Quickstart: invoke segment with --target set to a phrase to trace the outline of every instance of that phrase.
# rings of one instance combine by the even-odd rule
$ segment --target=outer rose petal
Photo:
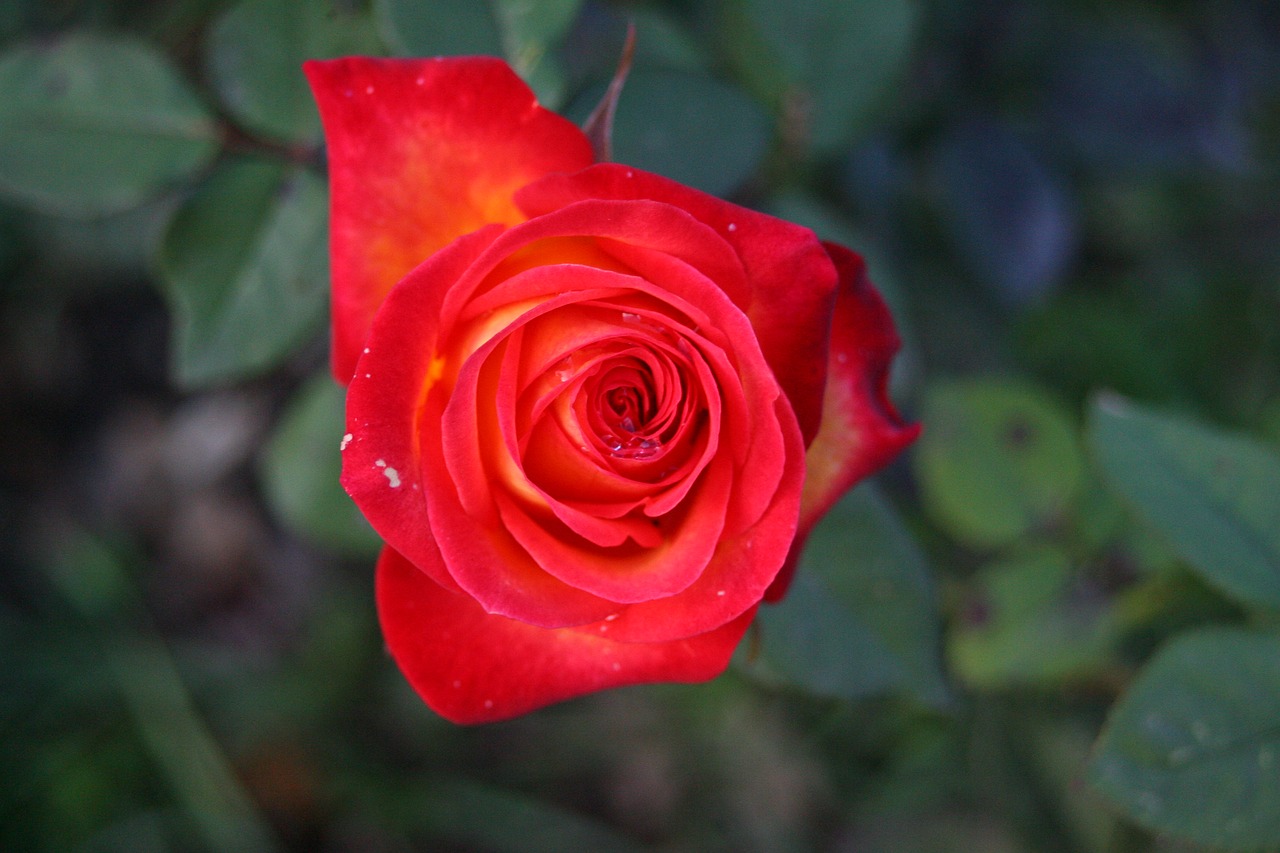
[[[725,201],[660,176],[619,164],[605,163],[568,175],[552,175],[521,190],[515,198],[529,216],[544,214],[583,199],[645,199],[672,204],[716,231],[739,254],[750,284],[749,293],[728,293],[751,320],[761,349],[794,410],[806,444],[813,439],[821,419],[827,364],[827,331],[838,279],[831,260],[811,230]]]
[[[429,476],[442,476],[434,471],[424,471],[416,433],[420,407],[431,373],[436,341],[436,323],[445,294],[441,288],[401,287],[390,298],[390,309],[375,327],[373,350],[365,350],[360,372],[347,390],[347,439],[344,438],[342,483],[376,531],[442,584],[455,588],[432,533],[423,482]],[[445,282],[460,276],[502,231],[498,225],[462,237],[433,256],[414,272],[418,278],[434,275]],[[379,336],[377,329],[388,329]]]
[[[833,317],[827,387],[820,430],[806,453],[806,473],[798,529],[788,560],[764,596],[768,603],[782,599],[792,578],[805,540],[812,527],[851,486],[887,464],[919,436],[920,425],[904,426],[888,395],[889,367],[900,344],[889,310],[867,276],[862,257],[838,244],[823,243],[840,273],[840,289]]]
[[[590,143],[575,125],[539,106],[532,92],[501,59],[486,58],[408,60],[355,58],[304,63],[321,115],[328,147],[331,193],[333,368],[337,380],[345,384],[351,377],[374,314],[391,287],[413,267],[457,237],[490,223],[514,224],[526,218],[511,199],[516,189],[551,172],[580,170],[594,160]]]
[[[552,703],[604,689],[658,681],[698,682],[721,674],[755,613],[755,608],[714,631],[682,640],[663,643],[621,643],[582,631],[544,629],[485,612],[470,597],[445,590],[393,550],[385,548],[378,564],[376,593],[380,620],[390,651],[412,686],[436,712],[456,723],[483,723],[514,717]]]

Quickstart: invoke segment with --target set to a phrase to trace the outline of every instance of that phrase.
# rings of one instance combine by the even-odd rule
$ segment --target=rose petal
[[[526,218],[511,199],[516,189],[548,173],[579,170],[594,160],[588,139],[570,122],[538,106],[532,91],[501,60],[489,58],[377,59],[356,57],[303,64],[319,107],[327,141],[331,191],[331,238],[333,293],[333,370],[340,383],[349,381],[376,310],[392,286],[418,263],[459,236],[491,223],[513,224]]]
[[[662,642],[684,635],[712,629],[757,604],[780,570],[793,542],[804,475],[803,445],[789,405],[785,399],[778,398],[775,408],[785,441],[782,451],[784,470],[772,503],[756,523],[737,534],[726,533],[721,539],[715,555],[696,582],[678,596],[631,605],[620,611],[616,619],[607,624],[610,637],[629,642]]]
[[[439,288],[410,286],[396,289],[388,298],[390,309],[377,319],[348,391],[346,428],[351,439],[344,444],[341,483],[377,532],[443,585],[456,588],[445,568],[429,524],[424,481],[444,475],[442,471],[423,470],[418,441],[418,427],[422,404],[433,381],[439,381],[444,366],[436,360],[436,322],[445,293]],[[497,225],[463,237],[435,255],[414,273],[427,281],[450,280],[462,274],[502,229]]]
[[[838,244],[825,243],[840,274],[841,286],[833,318],[827,388],[822,425],[806,456],[807,471],[797,535],[786,565],[766,594],[765,601],[777,601],[786,593],[806,538],[813,526],[852,485],[880,469],[918,437],[920,425],[904,425],[888,395],[889,368],[900,343],[889,310],[867,276],[862,257]]]
[[[661,524],[661,543],[650,547],[623,546],[612,549],[585,546],[552,520],[532,516],[522,508],[500,500],[504,525],[528,553],[550,574],[572,586],[618,603],[642,602],[678,594],[697,580],[715,553],[724,524],[725,506],[731,498],[732,474],[723,463],[711,466],[703,475],[685,510],[656,519],[627,519],[656,532]],[[620,527],[618,519],[606,522]]]
[[[739,254],[750,284],[747,294],[725,287],[726,292],[750,318],[763,353],[795,411],[806,444],[812,440],[821,421],[827,359],[827,335],[838,279],[831,260],[811,230],[741,207],[656,175],[619,164],[597,164],[577,173],[549,176],[518,191],[516,201],[529,217],[550,213],[584,199],[646,199],[673,204],[719,234]]]
[[[755,608],[713,631],[673,642],[636,644],[616,642],[600,631],[548,630],[484,612],[470,597],[444,590],[393,549],[386,548],[378,562],[376,591],[379,615],[389,650],[412,686],[435,711],[455,723],[480,723],[510,718],[562,700],[613,687],[661,681],[703,682],[721,673],[754,615]]]
[[[465,278],[451,286],[441,317],[443,323],[452,326],[465,318],[513,301],[511,292],[500,284],[518,273],[539,266],[567,263],[621,271],[606,249],[617,243],[632,244],[671,256],[700,273],[704,282],[714,282],[712,289],[723,298],[725,280],[746,281],[731,248],[714,231],[674,205],[643,200],[625,202],[587,199],[511,228],[488,249]],[[695,326],[704,321],[696,313],[685,311]],[[700,292],[709,292],[705,285],[695,288]],[[489,290],[502,294],[495,300]]]
[[[544,628],[579,627],[618,612],[620,601],[632,604],[617,622],[619,631],[645,641],[667,641],[715,629],[754,606],[782,566],[799,514],[805,447],[789,400],[783,396],[745,314],[696,267],[705,254],[699,242],[724,242],[710,229],[671,205],[650,202],[586,201],[504,231],[498,226],[460,239],[411,272],[389,295],[373,327],[349,395],[349,427],[360,450],[348,458],[343,481],[389,543],[443,585],[464,589],[485,610]],[[517,486],[518,466],[491,468],[492,454],[513,454],[496,411],[480,419],[484,400],[506,399],[514,407],[519,370],[526,328],[584,296],[591,305],[606,305],[628,291],[644,305],[661,306],[669,324],[686,327],[687,362],[696,366],[708,413],[718,404],[725,418],[716,430],[719,447],[697,445],[730,485],[688,496],[702,505],[690,530],[710,560],[696,580],[705,558],[673,567],[653,587],[667,598],[653,600],[637,580],[611,585],[600,574],[611,553],[584,540],[581,559],[598,561],[591,572],[561,562],[548,571],[563,555],[509,517],[514,505],[496,506],[488,490],[501,485],[537,512],[552,498]],[[556,241],[566,237],[618,240],[629,233],[635,246],[661,245],[681,262],[652,266],[660,284],[608,269],[554,265]],[[543,265],[502,280],[507,260],[525,253],[542,255]],[[473,307],[501,289],[501,302],[477,314]],[[402,494],[388,470],[393,468],[398,482],[422,493]],[[600,493],[599,500],[634,499],[631,494]],[[531,356],[539,365],[550,362],[552,353]],[[662,468],[643,476],[643,480],[662,480]],[[661,501],[646,503],[645,513],[653,516]],[[676,491],[664,483],[664,499]],[[627,476],[619,459],[615,474]],[[619,309],[619,326],[629,325]]]

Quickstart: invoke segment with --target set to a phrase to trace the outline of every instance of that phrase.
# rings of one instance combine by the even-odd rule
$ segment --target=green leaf
[[[925,705],[944,706],[951,698],[940,668],[937,610],[931,578],[924,558],[888,503],[866,482],[842,499],[816,527],[806,546],[795,580],[783,602],[760,609],[760,657],[743,664],[747,671],[766,678],[784,681],[820,695],[851,699],[894,692],[909,693]]]
[[[514,69],[534,90],[542,102],[554,107],[562,101],[565,85],[565,75],[553,51],[577,16],[582,0],[413,0],[375,0],[374,9],[379,28],[387,42],[399,56],[454,56],[483,55],[504,56]]]
[[[718,196],[727,195],[742,185],[757,169],[770,143],[768,118],[754,100],[737,88],[704,75],[668,70],[635,70],[629,76],[617,109],[613,133],[615,161],[652,171]],[[574,103],[573,113],[582,117],[598,102],[603,88],[596,88]]]
[[[545,104],[558,105],[564,97],[565,75],[552,50],[560,43],[581,10],[582,0],[490,0],[490,5],[498,24],[505,55],[515,70],[527,81]]]
[[[212,27],[206,43],[205,63],[210,79],[230,112],[249,130],[286,141],[310,144],[317,143],[321,135],[320,118],[300,67],[304,60],[378,52],[371,19],[344,11],[344,5],[317,0],[245,0],[228,10]]]
[[[1107,663],[1119,635],[1109,602],[1096,591],[1081,586],[1066,555],[1055,549],[1041,546],[989,565],[975,576],[971,598],[949,635],[948,654],[957,677],[979,688],[1019,686],[1058,686],[1063,682],[1097,673]]]
[[[375,19],[384,39],[399,56],[422,56],[501,55],[503,46],[501,35],[488,3],[474,0],[374,0]]]
[[[578,16],[584,0],[489,0],[491,5],[506,37],[515,45],[541,53],[561,39]],[[512,56],[513,64],[518,64],[518,57]]]
[[[1137,822],[1155,830],[1221,850],[1273,849],[1280,838],[1280,637],[1229,629],[1208,629],[1180,636],[1156,654],[1111,712],[1087,770],[1087,778],[1095,790]]]
[[[981,548],[1005,546],[1031,533],[1059,525],[1081,486],[1084,463],[1072,420],[1062,407],[1038,387],[1015,380],[986,379],[951,382],[934,386],[926,393],[921,421],[928,425],[917,445],[914,461],[924,503],[931,516],[955,537],[968,545]]]
[[[325,186],[320,179],[305,169],[254,160],[237,160],[224,165],[176,215],[162,242],[158,265],[175,320],[174,375],[180,384],[192,386],[241,377],[272,367],[315,330],[323,317],[327,284],[327,218]]]
[[[267,446],[260,470],[266,496],[271,507],[287,525],[315,543],[342,553],[360,557],[376,555],[382,542],[338,483],[342,465],[340,447],[344,429],[344,392],[325,372],[307,382],[290,402]]]
[[[906,674],[881,640],[851,612],[848,606],[817,576],[802,569],[794,581],[783,603],[763,608],[756,623],[760,642],[756,658],[746,664],[747,671],[765,680],[789,684],[815,695],[853,700],[890,693]]]
[[[1088,438],[1105,480],[1135,508],[1205,580],[1247,606],[1280,609],[1280,454],[1271,448],[1242,436],[1230,434],[1172,417],[1159,415],[1113,396],[1099,398],[1092,407]]]
[[[213,159],[220,135],[216,124],[165,57],[140,40],[124,37],[80,32],[49,44],[21,44],[0,54],[0,166],[0,189],[22,202],[55,213],[88,216],[114,212],[140,203],[171,183],[191,176]]]
[[[636,27],[635,64],[637,68],[658,67],[691,72],[705,71],[709,62],[702,46],[679,18],[668,14],[661,8],[644,6],[634,6],[626,9],[626,19]]]
[[[768,0],[746,0],[745,8],[759,38],[782,64],[794,109],[806,116],[808,141],[818,153],[828,153],[852,142],[858,132],[866,128],[873,113],[903,73],[910,53],[918,16],[911,0],[795,0],[785,3]]]
[[[174,194],[166,194],[120,212],[87,219],[46,214],[30,211],[22,218],[21,231],[28,246],[41,260],[40,286],[47,296],[49,286],[55,279],[75,290],[83,290],[106,284],[140,280],[147,276],[164,231],[182,200]]]

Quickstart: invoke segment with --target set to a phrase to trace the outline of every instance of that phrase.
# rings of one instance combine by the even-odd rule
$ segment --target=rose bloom
[[[642,682],[707,680],[722,672],[761,603],[783,596],[805,534],[840,495],[914,440],[886,397],[886,376],[899,339],[859,256],[804,229],[626,165],[595,162],[591,143],[575,125],[545,109],[504,62],[489,58],[406,60],[350,58],[305,64],[324,121],[331,179],[333,368],[348,390],[342,483],[386,543],[377,567],[376,604],[389,649],[414,688],[435,711],[458,723],[503,719],[591,691]]]

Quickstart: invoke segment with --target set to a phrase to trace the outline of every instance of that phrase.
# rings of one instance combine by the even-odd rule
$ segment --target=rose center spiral
[[[642,459],[655,455],[662,450],[666,420],[662,415],[663,396],[655,386],[653,375],[646,365],[623,363],[612,366],[603,372],[593,392],[593,403],[591,410],[592,429],[607,452],[621,458]]]

